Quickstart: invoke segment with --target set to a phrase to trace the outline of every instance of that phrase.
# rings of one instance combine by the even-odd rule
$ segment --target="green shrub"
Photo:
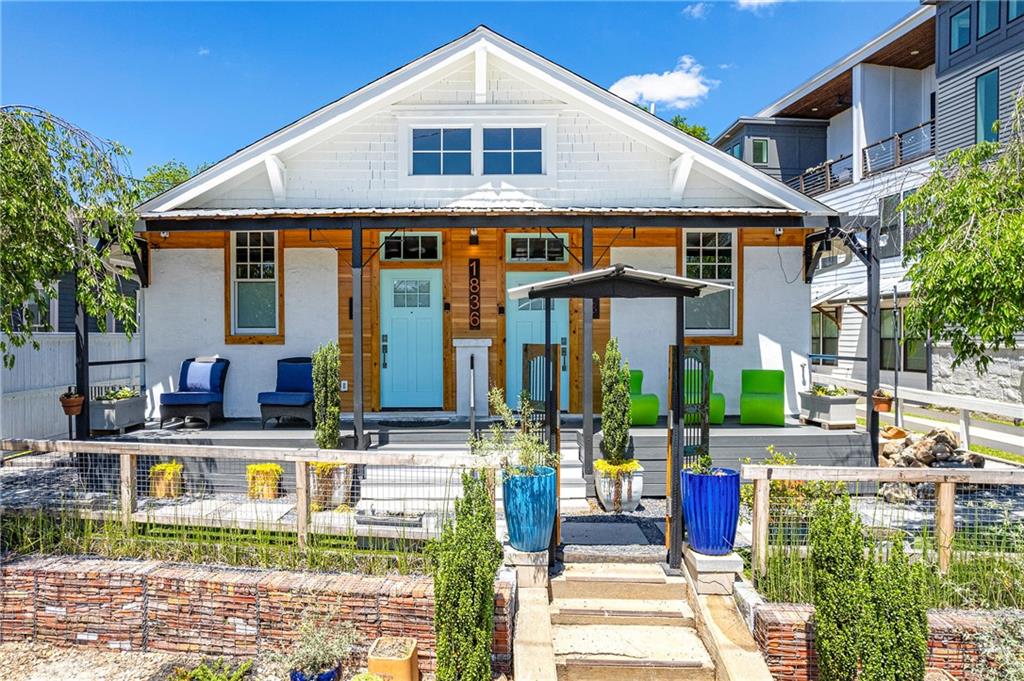
[[[332,340],[317,348],[312,357],[312,364],[314,395],[314,415],[315,427],[314,438],[319,448],[326,449],[338,449],[340,442],[340,357],[337,343]]]
[[[455,519],[446,521],[440,537],[429,545],[428,552],[432,560],[435,600],[434,626],[436,637],[436,681],[490,681],[494,607],[494,583],[501,561],[502,549],[496,538],[494,505],[482,476],[466,472],[462,475],[463,497],[455,502]]]
[[[1010,615],[994,619],[993,624],[972,635],[970,640],[978,647],[978,656],[973,661],[970,671],[978,681],[1024,681],[1024,617]]]
[[[603,360],[598,354],[594,352],[594,361],[600,363],[602,407],[601,419],[602,437],[601,447],[604,458],[611,464],[617,466],[622,464],[628,460],[629,431],[631,423],[630,411],[631,403],[629,391],[630,373],[628,363],[623,362],[617,339],[612,336],[607,343]]]
[[[864,543],[860,518],[852,508],[848,496],[823,497],[816,502],[810,525],[810,558],[812,569],[815,645],[818,657],[820,681],[856,681],[860,643],[859,629],[863,622],[863,601]]]
[[[240,681],[248,675],[252,665],[252,661],[245,661],[236,666],[218,657],[213,661],[201,663],[191,668],[176,668],[168,681]]]
[[[889,549],[887,559],[873,564],[864,572],[864,616],[861,629],[861,670],[860,681],[919,681],[924,678],[928,636],[927,612],[920,564],[911,566],[901,544],[897,543]]]
[[[327,670],[338,669],[340,678],[344,678],[345,664],[351,655],[358,636],[351,624],[339,621],[339,614],[333,613],[322,616],[311,616],[305,611],[301,617],[298,629],[298,636],[291,649],[286,652],[273,651],[266,654],[266,659],[269,665],[286,674],[294,670],[302,672],[308,678]]]

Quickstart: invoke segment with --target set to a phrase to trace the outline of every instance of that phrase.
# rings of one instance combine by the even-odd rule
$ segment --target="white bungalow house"
[[[144,290],[146,369],[151,413],[159,411],[159,394],[176,388],[180,361],[198,355],[219,355],[230,359],[224,406],[226,417],[256,417],[258,392],[274,389],[276,359],[308,355],[323,341],[337,338],[342,349],[345,408],[358,412],[400,409],[455,411],[464,380],[456,356],[468,347],[482,359],[476,370],[511,395],[521,386],[523,345],[543,341],[543,311],[536,301],[510,301],[508,287],[615,263],[727,283],[734,289],[692,301],[686,317],[690,342],[711,345],[715,391],[725,394],[728,415],[738,413],[741,369],[774,367],[786,371],[788,411],[797,411],[797,392],[809,383],[810,288],[803,280],[803,237],[836,215],[827,207],[484,26],[480,27],[254,143],[142,206],[140,229],[148,243],[148,284]],[[559,346],[563,410],[580,413],[584,387],[583,374],[592,370],[588,347],[601,351],[609,335],[617,336],[632,367],[645,371],[644,391],[666,396],[668,346],[675,330],[672,300],[561,303],[555,308],[554,337]]]

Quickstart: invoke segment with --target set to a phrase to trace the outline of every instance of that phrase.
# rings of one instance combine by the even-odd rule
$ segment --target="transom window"
[[[567,236],[561,235],[516,234],[508,236],[507,259],[513,262],[565,262],[567,258],[566,250],[567,242]]]
[[[471,130],[467,128],[417,128],[412,130],[412,175],[472,175],[471,142]]]
[[[994,31],[998,28],[1000,21],[999,13],[1000,11],[1000,4],[999,0],[981,0],[978,3],[978,17],[977,36],[980,38]]]
[[[410,279],[398,279],[393,283],[393,308],[430,308],[430,280]]]
[[[233,232],[233,328],[235,333],[254,334],[276,334],[278,327],[278,267],[276,243],[276,233],[271,231],[257,232]]]
[[[976,122],[976,142],[998,142],[999,135],[996,125],[999,118],[999,75],[998,68],[976,77],[976,86],[975,116]]]
[[[543,174],[542,151],[542,128],[537,127],[521,128],[484,128],[483,133],[483,175],[506,175]]]
[[[408,260],[429,261],[441,260],[440,247],[440,235],[435,233],[407,234],[388,235],[383,237],[382,258],[386,261],[404,261]]]
[[[954,53],[968,45],[971,39],[970,20],[970,7],[967,7],[953,15],[950,19],[950,53]]]
[[[685,231],[685,277],[733,285],[736,277],[735,258],[735,233],[731,230],[707,230]],[[685,299],[685,324],[687,330],[694,330],[712,334],[732,332],[734,324],[734,290],[713,293],[697,298]]]
[[[752,140],[752,163],[755,165],[767,165],[769,156],[768,149],[768,140],[763,138],[756,138]]]

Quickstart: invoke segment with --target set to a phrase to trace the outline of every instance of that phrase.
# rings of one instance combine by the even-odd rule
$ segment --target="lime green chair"
[[[781,370],[743,370],[741,375],[740,424],[785,426],[785,373]]]
[[[630,370],[630,411],[631,425],[640,426],[655,425],[658,419],[659,409],[659,398],[654,394],[642,394],[643,370]]]
[[[724,423],[726,404],[724,394],[713,392],[714,384],[714,372],[709,370],[709,414],[709,425],[720,425]],[[696,370],[686,370],[684,380],[687,396],[687,402],[695,401],[700,392],[699,378],[701,373]],[[684,423],[696,423],[695,415],[684,417]]]

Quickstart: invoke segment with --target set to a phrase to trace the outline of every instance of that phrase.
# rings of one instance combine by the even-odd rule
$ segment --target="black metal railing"
[[[933,119],[876,142],[864,148],[862,154],[862,169],[865,177],[898,167],[933,154],[935,138]]]
[[[853,179],[853,157],[850,153],[808,169],[800,175],[789,179],[785,184],[809,196],[814,196],[851,183]]]

